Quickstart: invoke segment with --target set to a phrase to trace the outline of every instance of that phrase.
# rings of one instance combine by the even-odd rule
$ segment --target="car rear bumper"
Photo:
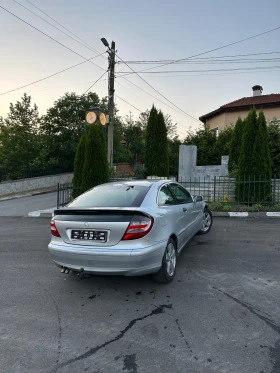
[[[104,249],[84,247],[51,241],[48,247],[52,259],[57,266],[62,267],[66,267],[75,271],[83,271],[94,274],[135,276],[148,274],[157,272],[161,267],[163,255],[165,250],[166,244],[164,241],[145,248],[139,248],[135,249],[127,247],[127,246],[121,249],[113,247]],[[130,245],[133,246],[132,240]]]

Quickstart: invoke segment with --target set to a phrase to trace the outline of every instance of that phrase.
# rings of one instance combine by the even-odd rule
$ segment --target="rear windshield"
[[[78,197],[72,202],[67,206],[72,207],[139,207],[141,204],[148,191],[149,187],[147,186],[116,184],[112,185],[108,184],[99,186],[98,186]]]

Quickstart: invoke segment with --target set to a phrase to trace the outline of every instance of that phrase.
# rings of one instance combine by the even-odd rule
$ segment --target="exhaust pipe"
[[[70,274],[68,273],[72,270],[66,267],[62,267],[61,269],[61,273]]]
[[[72,269],[70,269],[66,267],[61,267],[61,273],[69,274],[71,270]],[[84,272],[84,268],[80,268],[80,269],[76,271],[79,273],[80,273]]]

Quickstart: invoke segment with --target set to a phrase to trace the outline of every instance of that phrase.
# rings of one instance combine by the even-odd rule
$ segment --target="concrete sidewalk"
[[[280,218],[280,212],[227,212],[217,212],[213,211],[213,217],[221,217],[242,218],[265,218],[263,217],[273,218],[277,217]],[[29,212],[28,217],[37,217],[35,218],[41,217],[52,218],[54,210],[57,208],[55,207],[53,208]]]

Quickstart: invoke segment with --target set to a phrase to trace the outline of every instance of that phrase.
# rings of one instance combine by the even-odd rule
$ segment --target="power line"
[[[182,115],[182,112],[169,105],[165,102],[161,100],[155,96],[145,90],[139,86],[129,80],[125,78],[123,79],[125,80],[129,83],[145,93],[146,94],[150,96],[156,100],[157,101],[161,103],[172,110]],[[121,84],[118,81],[116,82],[119,84]]]
[[[49,25],[53,27],[65,35],[81,45],[86,48],[91,50],[92,51],[96,53],[96,51],[92,48],[84,44],[84,42],[82,42],[73,37],[62,30],[48,21],[25,6],[16,0],[13,0],[14,2],[28,11],[45,22]]]
[[[141,74],[160,74],[165,73],[163,74],[176,73],[191,73],[196,72],[200,73],[207,72],[219,72],[238,71],[250,71],[255,70],[253,71],[269,70],[276,69],[280,68],[280,66],[271,66],[267,67],[251,67],[225,69],[217,69],[197,70],[175,70],[155,71],[142,71],[134,72],[136,75]],[[132,73],[126,72],[126,74],[130,74]]]
[[[183,74],[177,75],[173,74],[167,75],[147,75],[146,78],[149,77],[153,78],[157,77],[170,78],[180,77],[184,77],[188,78],[189,77],[212,76],[231,75],[249,74],[253,74],[257,72],[264,73],[271,73],[277,71],[279,71],[280,69],[276,68],[275,69],[265,70],[260,71],[256,70],[252,71],[248,71],[230,72],[210,73],[194,74]]]
[[[40,8],[34,4],[29,0],[24,0],[27,2],[32,5],[32,6],[38,10],[47,17],[57,24],[65,30],[72,35],[77,39],[81,41],[83,44],[96,53],[96,52],[99,53],[101,52],[97,49],[93,48],[86,42],[78,36],[75,34],[70,30],[64,26],[52,17],[50,16]]]
[[[97,55],[99,56],[96,56],[81,62],[77,64],[71,66],[53,74],[47,76],[43,78],[39,79],[35,81],[24,85],[14,89],[1,93],[0,96],[10,93],[35,84],[48,79],[52,77],[60,74],[76,67],[86,63],[95,58],[99,57],[101,55]],[[107,52],[103,52],[102,54],[106,53]],[[105,74],[107,71],[106,69]]]
[[[70,48],[65,45],[49,35],[39,29],[26,21],[8,10],[2,6],[0,4],[0,8],[18,19],[29,26],[34,29],[40,33],[44,35],[58,44],[62,46],[73,53],[77,55],[85,60],[87,60],[88,59],[77,52]],[[90,63],[99,68],[103,70],[105,70],[105,69],[96,64],[91,61],[89,61]]]
[[[136,72],[126,63],[116,54],[118,58],[124,62],[128,68],[130,68],[132,71],[134,73],[142,80],[151,88],[158,94],[162,97],[172,105],[182,112],[190,118],[200,123],[200,121],[196,118],[192,116],[186,112],[176,105],[162,94],[150,84],[142,77]]]
[[[81,95],[83,96],[87,92],[101,79],[108,71],[107,69],[92,85]]]
[[[202,57],[198,59],[196,59],[191,57],[187,58],[192,60],[191,61],[185,60],[187,61],[179,61],[178,64],[179,62],[186,63],[191,63],[194,61],[208,60],[215,59],[229,58],[236,57],[240,57],[255,56],[264,55],[279,54],[280,52],[279,51],[275,51],[273,52],[263,52],[246,54],[228,55],[222,56],[218,56]],[[157,64],[173,62],[175,63],[179,60],[174,59],[170,59],[168,60],[144,60],[136,61],[138,60],[124,61],[119,61],[118,63],[139,64]]]
[[[148,95],[152,97],[156,100],[160,102],[164,105],[168,107],[174,111],[180,114],[183,114],[178,110],[177,110],[172,107],[151,94],[140,87],[139,86],[124,78],[127,82],[131,84],[137,88],[141,90]],[[130,103],[128,102],[116,95],[116,97],[120,98],[122,100],[127,103],[131,106],[135,108],[137,110],[141,112],[144,112],[134,106]],[[184,133],[177,128],[176,127],[176,131],[182,134],[183,135],[185,135],[185,133]],[[177,125],[182,127],[185,125],[182,123],[177,124]],[[122,86],[119,81],[118,80],[118,84]]]
[[[115,95],[115,96],[129,105],[141,113],[143,111],[139,109],[124,99],[117,95]]]
[[[172,64],[182,61],[188,60],[193,58],[196,57],[210,53],[215,51],[220,50],[227,47],[238,44],[251,39],[256,38],[265,34],[273,32],[280,29],[280,26],[277,27],[264,32],[260,33],[254,35],[237,41],[223,45],[224,46],[219,47],[194,55],[184,58],[165,63],[162,64],[156,67],[152,67],[142,70],[141,72],[154,69]],[[123,61],[124,63],[126,62],[124,61]]]

